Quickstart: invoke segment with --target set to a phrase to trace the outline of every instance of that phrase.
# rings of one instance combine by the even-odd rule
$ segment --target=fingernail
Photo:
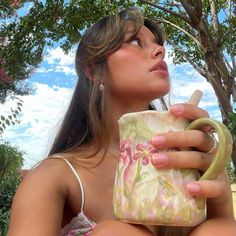
[[[157,166],[158,167],[166,165],[168,161],[168,157],[166,155],[162,154],[155,154],[152,159],[153,165]]]
[[[200,193],[200,188],[199,184],[195,183],[188,183],[187,186],[188,191],[192,194],[197,195]]]
[[[160,146],[164,144],[165,142],[165,138],[162,136],[157,136],[153,137],[151,141],[153,145],[158,146]]]
[[[174,105],[170,107],[170,111],[174,114],[177,115],[181,114],[184,110],[184,106],[180,104],[176,105]]]

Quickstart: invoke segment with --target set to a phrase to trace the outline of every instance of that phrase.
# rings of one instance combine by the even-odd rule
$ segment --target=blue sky
[[[66,56],[58,46],[52,49],[48,49],[45,57],[39,68],[35,72],[29,81],[34,89],[34,93],[28,96],[22,97],[23,103],[22,113],[20,117],[20,124],[7,128],[3,136],[3,139],[18,147],[25,152],[24,159],[24,168],[29,168],[40,160],[45,158],[49,149],[54,136],[59,126],[61,120],[70,100],[73,90],[75,84],[77,79],[74,67],[74,58],[75,48]],[[171,57],[168,57],[168,52],[171,49],[167,49],[166,60],[168,64],[172,82],[171,100],[175,103],[187,101],[195,89],[199,89],[203,91],[203,97],[199,106],[205,109],[209,112],[211,117],[220,120],[220,113],[217,105],[217,101],[211,86],[187,63],[180,65],[174,65]],[[14,102],[10,101],[1,108],[1,113],[6,114],[10,111],[10,107],[14,107]]]

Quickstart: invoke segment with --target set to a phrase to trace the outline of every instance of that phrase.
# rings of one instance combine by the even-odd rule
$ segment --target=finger
[[[152,159],[151,160],[153,165],[158,168],[179,168],[186,169],[184,168],[197,169],[202,171],[206,171],[210,165],[212,161],[212,159],[211,155],[206,154],[206,153],[194,151],[175,151],[173,152],[166,152],[156,153],[152,155]]]
[[[169,109],[172,114],[178,117],[186,118],[186,119],[190,120],[194,120],[200,118],[208,118],[209,116],[208,112],[203,109],[200,108],[194,105],[185,103],[181,103],[183,104],[176,104],[170,107]]]
[[[207,180],[203,180],[205,181],[192,182],[187,184],[187,189],[191,195],[206,198],[214,198],[219,197],[223,195],[226,189],[224,181],[215,180],[211,181]]]
[[[207,134],[199,130],[188,130],[186,131],[171,131],[164,133],[160,133],[153,137],[150,141],[151,144],[156,148],[174,148],[172,147],[179,148],[194,148],[200,151],[206,152],[210,150],[212,147],[212,138]]]

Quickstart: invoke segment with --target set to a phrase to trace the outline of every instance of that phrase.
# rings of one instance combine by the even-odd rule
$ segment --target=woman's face
[[[162,97],[168,93],[170,88],[168,69],[164,61],[165,50],[162,46],[158,44],[154,35],[147,27],[143,26],[135,37],[130,39],[132,32],[132,26],[128,27],[123,45],[116,51],[108,56],[107,61],[109,76],[110,74],[111,94],[112,98],[120,101],[124,101],[126,104],[132,101],[138,102],[139,100],[149,102],[154,99]]]

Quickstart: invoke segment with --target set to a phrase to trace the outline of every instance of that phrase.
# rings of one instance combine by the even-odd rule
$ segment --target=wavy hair
[[[88,29],[82,37],[77,48],[75,62],[78,79],[69,107],[50,151],[49,155],[56,153],[76,150],[79,148],[83,149],[86,144],[92,144],[88,146],[95,147],[96,153],[102,149],[107,149],[110,140],[108,123],[110,116],[109,101],[108,97],[109,91],[109,78],[106,57],[120,48],[124,41],[124,37],[128,24],[133,26],[133,35],[130,36],[131,38],[135,36],[143,25],[150,29],[155,36],[159,44],[163,45],[164,41],[162,32],[158,25],[153,21],[149,19],[145,19],[141,12],[137,10],[123,10],[114,15],[104,17]],[[101,92],[99,88],[100,84],[104,84],[105,90]]]

